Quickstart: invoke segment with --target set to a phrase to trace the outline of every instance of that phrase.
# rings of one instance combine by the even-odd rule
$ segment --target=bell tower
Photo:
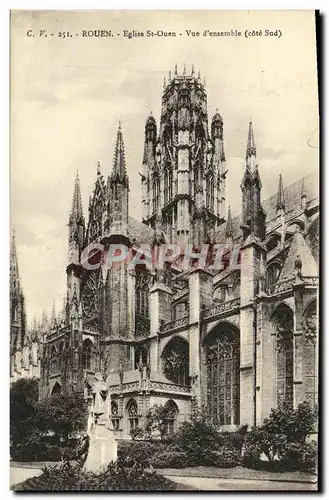
[[[191,72],[187,74],[185,65],[183,71],[180,75],[176,65],[174,74],[169,73],[169,79],[164,83],[161,114],[158,135],[156,121],[152,115],[146,121],[142,178],[143,205],[144,223],[155,229],[157,215],[161,209],[164,230],[170,243],[185,244],[193,244],[196,249],[204,243],[211,242],[211,232],[225,221],[225,181],[226,173],[223,140],[223,119],[217,111],[211,123],[211,134],[208,130],[207,97],[205,82],[201,82],[200,71],[196,77],[193,65]]]

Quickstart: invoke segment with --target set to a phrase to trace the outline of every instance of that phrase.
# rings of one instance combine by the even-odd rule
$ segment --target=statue
[[[94,472],[100,471],[102,468],[106,468],[109,463],[117,459],[117,443],[112,432],[108,429],[109,417],[109,410],[111,402],[109,389],[101,373],[95,373],[95,382],[92,390],[93,394],[93,400],[90,411],[88,422],[89,448],[87,457],[84,466],[86,470]]]

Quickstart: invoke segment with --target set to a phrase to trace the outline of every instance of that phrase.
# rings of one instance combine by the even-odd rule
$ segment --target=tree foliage
[[[305,461],[307,456],[314,455],[314,446],[306,443],[307,437],[314,431],[317,418],[317,411],[306,401],[299,405],[297,409],[292,409],[288,405],[284,404],[272,410],[268,418],[264,419],[262,426],[252,428],[250,432],[247,436],[245,454],[250,462],[259,460],[262,452],[270,462],[280,460],[290,462],[295,465],[301,461]]]
[[[87,407],[82,393],[62,394],[57,394],[38,402],[38,381],[34,379],[22,379],[12,384],[10,391],[10,429],[11,455],[13,459],[22,461],[29,460],[60,460],[63,447],[74,446],[76,442],[71,435],[78,431],[86,428],[87,420]]]
[[[58,437],[59,441],[63,440],[65,443],[68,439],[69,435],[77,431],[85,429],[87,425],[87,404],[81,391],[76,393],[66,394],[55,394],[48,398],[40,402],[37,406],[37,410],[39,422],[38,421],[39,427],[43,430],[52,432]]]
[[[159,433],[161,440],[165,437],[166,432],[168,423],[169,420],[174,418],[173,411],[171,407],[167,405],[153,405],[149,410],[146,416],[146,422],[145,427],[146,433],[150,436],[155,433]]]
[[[20,379],[12,384],[10,390],[10,437],[12,443],[19,443],[32,432],[36,418],[36,406],[38,401],[39,391],[38,379]]]

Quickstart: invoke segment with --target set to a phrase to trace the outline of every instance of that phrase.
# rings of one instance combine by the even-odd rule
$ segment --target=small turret
[[[233,226],[232,222],[231,209],[229,205],[228,212],[228,213],[226,225],[225,235],[227,239],[233,239]]]
[[[277,213],[286,211],[285,210],[285,206],[284,193],[283,185],[282,176],[280,173],[279,178],[279,180],[277,196],[277,202],[276,207]]]

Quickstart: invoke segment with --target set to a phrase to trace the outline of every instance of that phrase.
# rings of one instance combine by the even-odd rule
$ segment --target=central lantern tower
[[[193,66],[189,76],[184,66],[183,74],[179,76],[176,65],[173,78],[169,72],[169,82],[165,80],[162,98],[162,107],[159,130],[152,114],[147,120],[145,128],[145,137],[142,175],[143,215],[143,222],[155,229],[160,214],[162,218],[162,227],[170,243],[191,244],[197,249],[204,243],[212,243],[214,230],[224,221],[225,207],[225,189],[226,169],[223,139],[223,119],[217,111],[212,120],[210,134],[208,128],[207,99],[205,83],[201,81],[200,72],[196,77]]]

